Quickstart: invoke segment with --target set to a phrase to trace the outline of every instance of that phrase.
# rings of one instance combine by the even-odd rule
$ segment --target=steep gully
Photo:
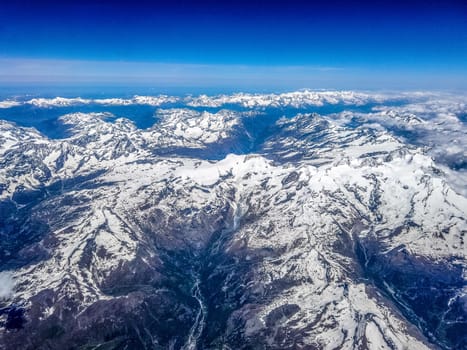
[[[186,343],[182,347],[183,350],[196,350],[201,348],[202,338],[206,328],[209,305],[202,292],[201,285],[203,276],[206,276],[206,269],[209,269],[209,259],[212,251],[217,251],[222,241],[224,241],[230,237],[240,226],[242,215],[241,207],[235,200],[230,203],[232,217],[226,227],[219,232],[214,234],[200,259],[196,270],[191,272],[193,284],[192,291],[192,297],[199,303],[199,309],[197,313],[193,324],[188,335]]]

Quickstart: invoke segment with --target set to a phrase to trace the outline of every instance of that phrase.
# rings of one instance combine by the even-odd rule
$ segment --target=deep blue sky
[[[320,2],[308,1],[139,1],[39,1],[11,0],[0,7],[0,85],[10,83],[118,83],[199,86],[229,85],[280,88],[310,87],[315,88],[431,88],[452,89],[467,88],[467,1],[324,1]]]

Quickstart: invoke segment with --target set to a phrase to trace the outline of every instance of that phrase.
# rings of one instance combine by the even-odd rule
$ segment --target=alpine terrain
[[[208,96],[150,96],[87,98],[12,96],[0,102],[0,349],[467,349],[467,263],[466,259],[467,177],[467,96],[426,92],[386,93],[305,90],[279,94],[239,94]]]

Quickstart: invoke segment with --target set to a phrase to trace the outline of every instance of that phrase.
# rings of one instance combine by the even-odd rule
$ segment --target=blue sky
[[[0,84],[110,84],[225,87],[263,89],[320,88],[395,89],[400,88],[467,89],[467,4],[463,1],[322,1],[185,1],[181,0],[163,1],[36,1],[14,0],[2,5],[0,12]]]

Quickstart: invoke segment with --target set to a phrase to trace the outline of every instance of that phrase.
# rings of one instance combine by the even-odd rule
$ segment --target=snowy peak
[[[171,134],[173,138],[179,138],[181,142],[196,145],[205,145],[210,144],[228,139],[235,130],[241,126],[240,115],[232,111],[222,110],[216,113],[202,112],[197,112],[187,109],[172,109],[168,110],[159,110],[157,115],[162,120],[152,128],[154,132],[167,137]]]

